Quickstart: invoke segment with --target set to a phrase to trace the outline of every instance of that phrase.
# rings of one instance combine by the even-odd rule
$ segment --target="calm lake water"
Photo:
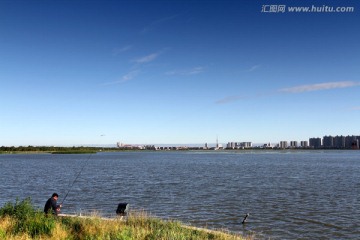
[[[61,202],[80,170],[85,165],[64,203],[63,213],[85,212],[98,211],[104,215],[114,214],[118,203],[128,202],[131,210],[144,210],[150,214],[163,218],[175,219],[194,226],[218,229],[223,228],[236,232],[245,233],[255,232],[258,239],[360,239],[360,151],[332,151],[311,151],[277,152],[273,151],[209,152],[147,152],[101,153],[93,155],[49,155],[45,154],[27,155],[0,155],[0,207],[7,202],[30,197],[35,205],[41,208],[54,191],[60,194],[59,202]],[[240,224],[246,212],[250,214],[245,225]]]

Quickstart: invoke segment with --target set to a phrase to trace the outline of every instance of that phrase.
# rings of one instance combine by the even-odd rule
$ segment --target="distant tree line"
[[[30,146],[17,146],[19,147],[11,146],[1,146],[0,148],[0,152],[37,152],[62,153],[68,153],[85,152],[89,152],[108,151],[116,151],[120,150],[117,148],[113,148],[95,147],[86,147],[82,146],[76,147],[75,146],[71,147],[66,147],[46,146],[32,146],[28,145]]]

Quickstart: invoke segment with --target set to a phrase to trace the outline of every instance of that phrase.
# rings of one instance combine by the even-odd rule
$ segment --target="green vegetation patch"
[[[144,240],[163,240],[167,239],[176,240],[184,240],[191,239],[195,240],[216,239],[220,240],[239,239],[252,239],[250,238],[244,238],[238,235],[229,234],[224,232],[212,231],[204,229],[198,229],[185,226],[177,221],[166,221],[156,218],[149,217],[143,214],[130,214],[125,221],[119,218],[108,220],[97,217],[90,217],[86,218],[76,217],[58,217],[45,215],[42,211],[38,210],[33,207],[29,198],[22,201],[16,200],[16,203],[6,203],[0,210],[0,239],[64,239],[69,240],[92,239],[111,239],[131,240],[135,239]]]
[[[17,235],[21,233],[25,233],[33,238],[40,235],[44,235],[51,236],[53,230],[55,226],[55,220],[52,216],[46,217],[42,211],[34,209],[29,198],[22,201],[17,200],[14,204],[10,203],[6,203],[5,206],[0,209],[0,218],[4,218],[6,217],[11,219],[13,223],[11,228],[8,228],[5,232],[4,229],[0,229],[0,232],[4,232],[12,234]]]
[[[0,154],[19,154],[44,153],[65,154],[91,154],[99,152],[112,152],[119,151],[119,149],[117,148],[93,147],[86,147],[82,146],[78,147],[72,146],[74,147],[67,147],[45,146],[22,146],[16,147],[12,146],[8,147],[2,146],[0,148]]]

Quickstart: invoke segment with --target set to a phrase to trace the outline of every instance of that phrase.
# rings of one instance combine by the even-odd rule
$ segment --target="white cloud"
[[[356,111],[360,111],[360,106],[355,106],[357,107],[354,107],[350,110]]]
[[[130,50],[131,48],[132,50],[132,45],[130,45],[120,48],[114,48],[112,52],[114,56],[118,55],[122,53]]]
[[[240,99],[244,99],[247,97],[241,96],[230,96],[226,97],[222,99],[216,101],[215,103],[218,104],[224,104],[240,100]]]
[[[123,83],[127,81],[131,80],[137,76],[140,71],[139,70],[136,70],[132,71],[122,76],[120,80],[115,81],[111,82],[109,82],[102,84],[103,86],[119,84]]]
[[[135,70],[133,71],[132,71],[127,74],[123,76],[122,75],[122,80],[123,82],[128,81],[132,79],[136,76],[138,75],[139,71],[140,70]]]
[[[246,71],[248,72],[252,72],[259,68],[261,66],[259,65],[255,65],[253,66]]]
[[[287,88],[280,89],[276,92],[271,92],[259,94],[257,94],[250,96],[239,96],[241,95],[229,96],[224,98],[216,101],[215,103],[218,104],[225,104],[245,99],[267,97],[280,94],[281,93],[298,93],[314,91],[326,90],[331,89],[346,88],[360,86],[360,82],[348,81],[345,81],[341,82],[330,82],[326,83],[314,84],[304,85]],[[350,110],[356,111],[354,110],[360,110],[360,105],[359,107],[355,107]]]
[[[148,55],[132,60],[134,61],[131,62],[140,63],[138,64],[150,62],[156,59],[160,54],[161,53],[153,53]]]
[[[176,14],[174,15],[158,19],[153,21],[141,31],[141,34],[144,34],[148,32],[153,30],[164,23],[165,23],[178,17],[179,15],[180,17],[180,14]]]
[[[175,70],[164,73],[167,75],[193,75],[198,74],[204,72],[205,68],[203,67],[195,67],[191,69],[179,70]]]
[[[315,91],[326,90],[330,89],[345,88],[351,87],[358,86],[360,85],[360,82],[348,81],[345,81],[341,82],[332,82],[316,84],[304,85],[287,88],[279,89],[280,92],[293,93],[297,93]]]

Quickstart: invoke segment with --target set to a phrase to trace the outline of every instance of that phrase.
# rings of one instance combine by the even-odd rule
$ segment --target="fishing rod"
[[[63,204],[63,203],[67,197],[74,184],[78,178],[85,167],[86,165],[85,163],[91,158],[92,154],[90,153],[89,157],[87,158],[82,167],[76,176],[76,177],[72,183],[69,187],[69,188],[64,198],[61,203],[62,206]]]

